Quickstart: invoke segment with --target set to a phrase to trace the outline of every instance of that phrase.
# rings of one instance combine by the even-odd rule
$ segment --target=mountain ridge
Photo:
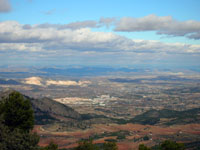
[[[55,101],[49,98],[45,98],[37,99],[31,98],[25,95],[23,95],[25,99],[29,99],[32,105],[32,107],[34,111],[35,119],[35,123],[38,124],[46,124],[51,123],[54,121],[64,121],[68,119],[77,120],[81,119],[81,115],[72,108],[70,107]],[[15,90],[10,89],[6,89],[6,90],[0,92],[0,100],[2,100],[8,97],[9,94],[15,91]]]

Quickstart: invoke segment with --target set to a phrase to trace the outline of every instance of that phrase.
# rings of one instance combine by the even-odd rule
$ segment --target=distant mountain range
[[[15,81],[17,80],[10,79],[8,80],[4,79],[0,79],[0,84],[11,85],[20,85],[22,83]]]
[[[122,68],[118,68],[102,67],[82,67],[78,68],[68,68],[64,69],[52,68],[44,68],[39,70],[47,74],[57,74],[61,75],[78,76],[97,76],[104,75],[115,72],[128,72],[126,73],[135,72],[143,72],[146,70],[142,69],[136,69]]]
[[[18,70],[13,71],[13,69],[5,69],[1,70],[0,68],[0,76],[3,77],[11,78],[14,77],[21,77],[23,78],[33,76],[53,76],[57,75],[81,77],[84,76],[95,76],[108,75],[114,73],[136,73],[143,73],[151,71],[153,71],[153,69],[135,68],[127,68],[123,67],[119,68],[105,67],[70,67],[68,68],[35,68],[25,69],[22,71],[16,71]],[[163,69],[160,71],[171,71],[169,70]]]
[[[101,67],[93,66],[89,67],[71,67],[61,68],[57,67],[53,68],[54,67],[35,68],[28,68],[22,69],[24,68],[19,69],[7,68],[0,68],[0,77],[15,78],[23,78],[33,76],[56,76],[54,75],[79,77],[86,76],[96,76],[107,75],[115,73],[145,73],[158,71],[159,72],[179,72],[183,71],[190,72],[200,72],[200,70],[198,69],[196,69],[190,68],[186,70],[184,69],[174,69],[154,68],[150,68],[138,67],[134,68],[124,67]]]

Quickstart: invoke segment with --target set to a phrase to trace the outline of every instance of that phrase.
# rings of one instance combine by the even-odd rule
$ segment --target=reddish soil
[[[59,145],[59,148],[70,148],[75,147],[77,146],[77,142],[82,138],[89,138],[89,136],[91,136],[95,134],[101,134],[107,132],[116,132],[122,130],[128,131],[132,134],[128,136],[127,135],[125,140],[122,140],[117,143],[119,150],[131,150],[138,149],[138,145],[142,143],[147,144],[145,145],[151,146],[156,144],[155,141],[158,140],[165,140],[165,138],[163,137],[169,136],[173,136],[179,134],[183,134],[192,136],[197,137],[200,139],[200,124],[177,125],[175,126],[166,127],[156,126],[147,125],[131,124],[119,125],[115,124],[112,124],[108,125],[94,125],[91,129],[83,130],[79,130],[72,132],[73,131],[65,132],[50,132],[46,131],[41,127],[43,126],[35,126],[34,131],[35,132],[37,132],[40,136],[40,140],[39,145],[41,146],[45,146],[52,141]],[[106,137],[95,140],[94,143],[102,143],[107,139],[116,139],[116,136],[109,136],[111,137]],[[138,139],[143,137],[147,134],[150,138],[150,140],[146,141],[141,140],[137,141],[134,142],[134,138]]]

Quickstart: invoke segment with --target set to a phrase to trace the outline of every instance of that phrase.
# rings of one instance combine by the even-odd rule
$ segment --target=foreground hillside
[[[47,98],[35,99],[29,97],[24,95],[24,96],[25,99],[29,99],[32,105],[34,112],[36,124],[44,124],[51,123],[55,121],[60,121],[63,119],[67,119],[67,118],[71,119],[75,119],[76,120],[81,119],[81,115],[77,112],[71,108],[65,105],[52,100],[52,99]],[[0,100],[8,96],[13,90],[8,90],[0,93]]]

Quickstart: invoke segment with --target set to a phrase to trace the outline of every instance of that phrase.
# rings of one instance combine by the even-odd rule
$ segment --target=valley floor
[[[76,146],[78,141],[82,139],[86,139],[90,137],[94,139],[94,143],[102,143],[105,141],[113,140],[117,142],[119,150],[131,150],[138,149],[139,144],[143,143],[149,146],[152,146],[166,139],[176,140],[178,142],[182,142],[186,143],[191,142],[200,141],[200,124],[175,125],[166,127],[164,126],[140,125],[138,124],[126,124],[122,125],[114,124],[97,124],[86,130],[80,130],[61,132],[53,132],[46,130],[44,130],[42,126],[35,126],[34,130],[40,135],[40,141],[39,146],[46,146],[50,141],[54,141],[55,143],[59,145],[59,148],[72,148]]]

